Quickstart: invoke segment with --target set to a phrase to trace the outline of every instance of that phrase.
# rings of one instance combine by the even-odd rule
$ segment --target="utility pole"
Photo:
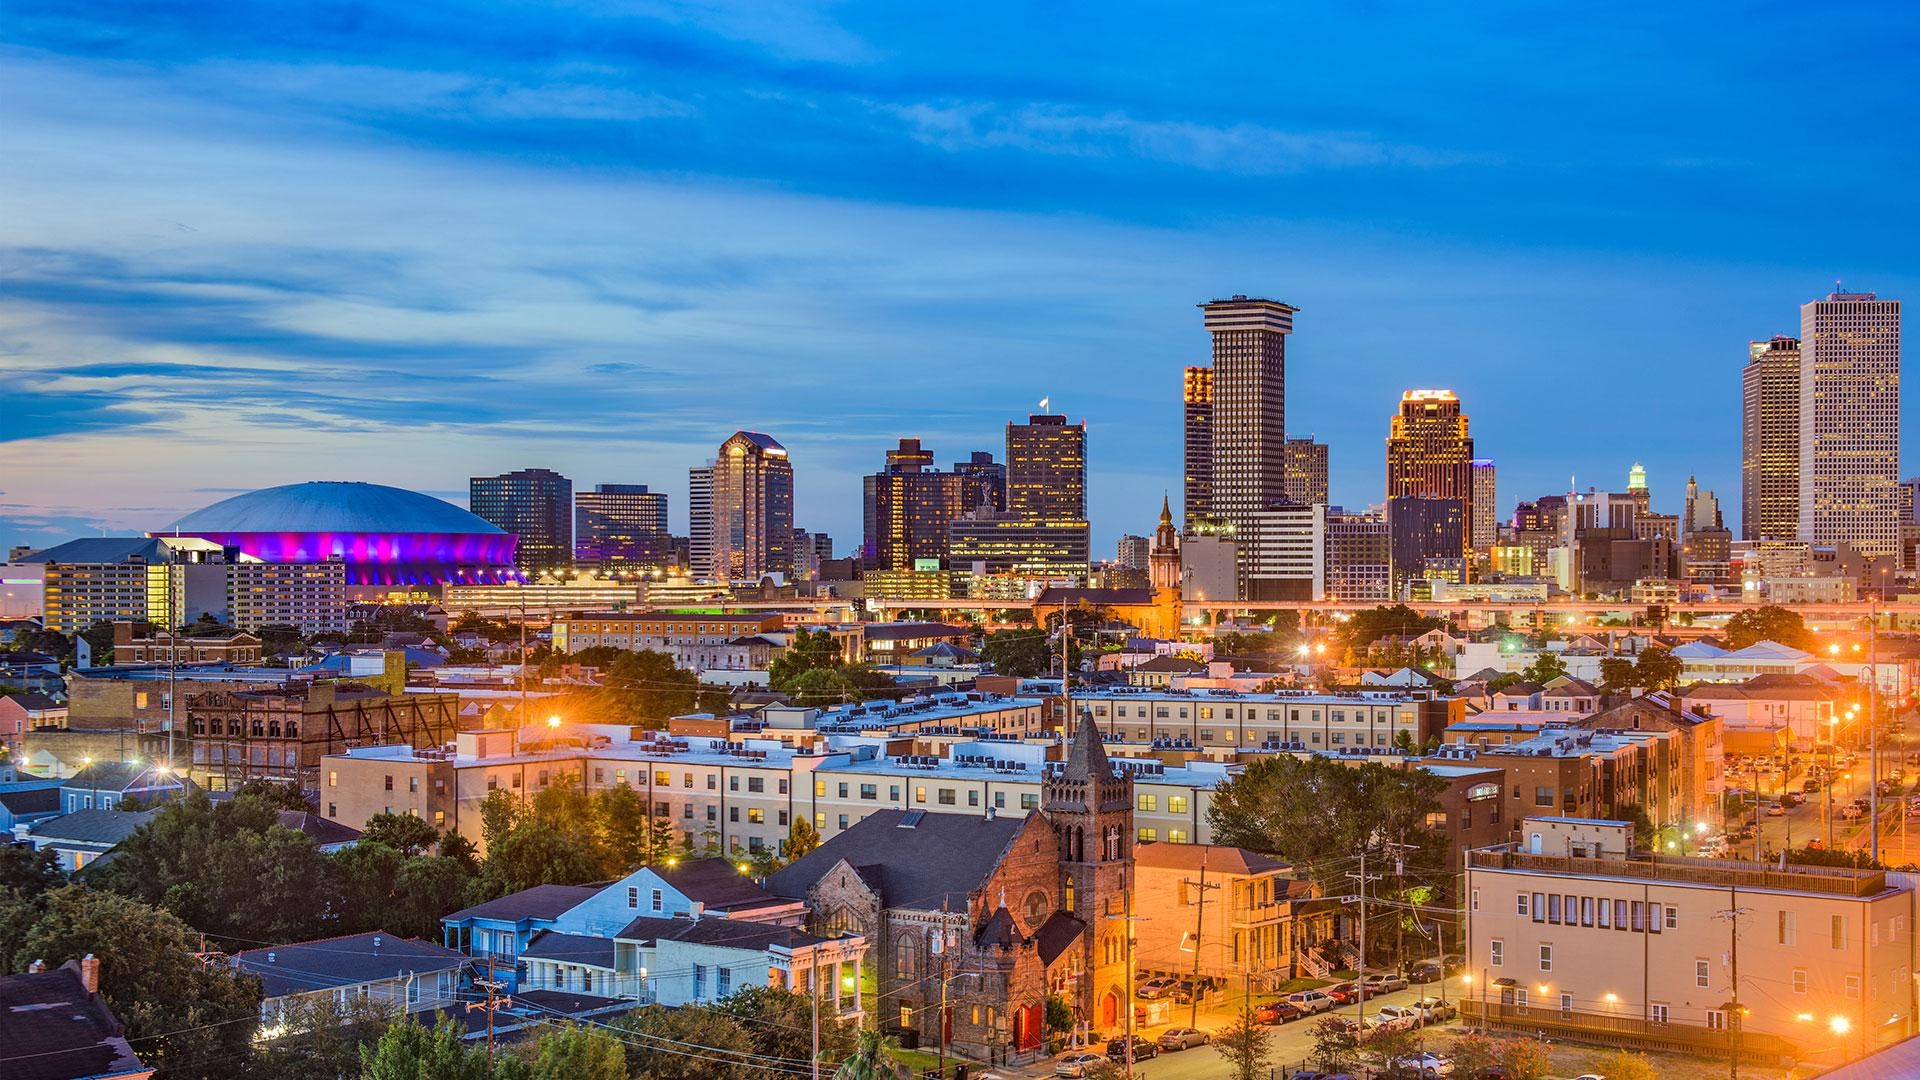
[[[1728,920],[1730,941],[1729,958],[1731,981],[1731,995],[1727,1010],[1727,1024],[1729,1040],[1729,1080],[1739,1080],[1739,1062],[1742,1008],[1739,999],[1738,934],[1740,916],[1751,913],[1754,909],[1737,906],[1737,890],[1729,887],[1729,907],[1713,914],[1715,918]]]
[[[1135,964],[1133,952],[1135,946],[1134,919],[1131,909],[1132,881],[1130,877],[1123,882],[1123,914],[1105,916],[1108,920],[1119,921],[1123,924],[1123,956],[1126,967],[1124,980],[1125,1000],[1122,1007],[1125,1011],[1125,1038],[1127,1049],[1124,1059],[1124,1074],[1128,1080],[1132,1080],[1134,1052],[1134,984]]]
[[[820,984],[820,966],[819,945],[814,947],[812,966],[808,972],[811,992],[811,1037],[810,1080],[819,1080],[820,1050],[819,1046],[820,1026],[819,1004]]]
[[[1378,879],[1379,875],[1368,875],[1366,871],[1366,849],[1363,845],[1359,853],[1358,872],[1344,875],[1357,881],[1357,899],[1359,910],[1359,946],[1355,984],[1356,1019],[1364,1029],[1366,989],[1365,983],[1367,914],[1366,916],[1367,890],[1370,881]]]
[[[1070,641],[1067,603],[1063,596],[1061,604],[1062,623],[1061,628],[1062,695],[1063,705],[1062,730],[1065,737],[1069,742],[1077,734],[1074,729],[1075,723],[1070,686]]]
[[[937,931],[936,943],[939,947],[940,964],[939,968],[940,992],[939,1010],[936,1021],[938,1026],[937,1039],[938,1077],[942,1080],[947,1076],[945,1064],[948,1027],[948,987],[947,968],[949,945],[947,921],[948,900],[943,896],[941,925]]]
[[[1200,994],[1200,968],[1201,946],[1204,923],[1203,913],[1207,890],[1221,888],[1218,884],[1208,884],[1205,877],[1207,848],[1203,847],[1198,882],[1183,879],[1183,883],[1193,886],[1198,890],[1196,906],[1196,919],[1194,935],[1194,955],[1192,971],[1192,989],[1190,1004],[1190,1027],[1197,1027],[1197,1011]]]
[[[1877,676],[1877,607],[1878,597],[1877,592],[1870,602],[1867,696],[1870,766],[1870,804],[1869,817],[1871,858],[1876,865],[1880,859],[1879,767],[1876,709],[1878,693]]]
[[[504,984],[496,979],[475,980],[475,985],[486,992],[486,1000],[482,1002],[468,1003],[465,1008],[468,1013],[478,1010],[485,1010],[487,1017],[487,1050],[489,1062],[492,1062],[495,1049],[495,1015],[499,1009],[510,1007],[512,1000],[510,996],[501,995],[500,991],[504,989]]]

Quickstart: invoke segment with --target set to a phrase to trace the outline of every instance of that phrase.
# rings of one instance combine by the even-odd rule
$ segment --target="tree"
[[[834,1080],[894,1080],[904,1072],[888,1052],[889,1043],[887,1037],[877,1030],[863,1029],[858,1033],[858,1043],[855,1052],[840,1064],[834,1075]]]
[[[9,890],[29,900],[35,899],[64,882],[65,876],[61,869],[57,854],[51,849],[35,851],[27,844],[0,844],[0,890]]]
[[[851,701],[858,701],[862,696],[853,680],[845,669],[838,667],[824,667],[804,670],[788,678],[782,689],[794,705],[809,708],[826,708]]]
[[[36,959],[53,967],[91,955],[99,959],[101,991],[142,1060],[156,1068],[162,1080],[193,1080],[234,1075],[233,1062],[244,1062],[249,1054],[261,999],[259,981],[220,965],[203,969],[195,953],[199,940],[178,918],[132,899],[70,884],[47,893],[37,905],[20,904],[0,913],[12,934],[12,956],[1,958],[7,970],[22,971]]]
[[[1346,1019],[1338,1017],[1323,1017],[1314,1025],[1312,1060],[1320,1070],[1328,1072],[1341,1072],[1357,1059],[1359,1042],[1358,1037]]]
[[[1271,1052],[1271,1033],[1267,1028],[1257,1023],[1249,1010],[1244,1010],[1234,1022],[1216,1032],[1210,1043],[1226,1062],[1234,1080],[1256,1080],[1264,1074]]]
[[[434,845],[441,837],[433,826],[417,815],[382,812],[369,818],[363,831],[362,843],[382,844],[407,856],[416,855]]]
[[[574,1024],[567,1024],[541,1032],[535,1047],[531,1073],[532,1080],[626,1080],[628,1072],[624,1045],[601,1028]]]
[[[451,1019],[443,1019],[430,1030],[405,1016],[392,1021],[374,1046],[362,1048],[360,1059],[360,1080],[490,1080],[492,1072],[484,1046],[465,1046],[458,1028]]]
[[[813,631],[801,629],[783,652],[771,662],[769,669],[769,682],[774,689],[785,689],[793,677],[812,670],[838,668],[842,663],[841,647],[829,630]]]
[[[1635,676],[1639,685],[1649,690],[1670,690],[1678,683],[1682,670],[1682,662],[1667,649],[1650,647],[1641,652],[1635,667]]]
[[[813,824],[803,818],[797,818],[791,828],[787,842],[786,853],[789,860],[797,860],[820,846],[821,838]]]
[[[593,851],[582,847],[577,836],[571,836],[536,817],[528,817],[495,843],[489,845],[483,871],[486,878],[499,892],[508,893],[545,884],[582,884],[600,878],[600,864]]]
[[[1345,859],[1364,846],[1377,846],[1382,839],[1425,845],[1443,843],[1426,825],[1427,815],[1437,811],[1444,782],[1422,770],[1402,770],[1371,762],[1352,766],[1322,757],[1299,759],[1283,756],[1256,760],[1218,789],[1208,812],[1216,842],[1279,855],[1299,865],[1311,866],[1328,859]]]
[[[650,1080],[754,1080],[762,1072],[754,1059],[753,1043],[741,1024],[731,1017],[702,1006],[673,1009],[650,1005],[630,1012],[611,1022],[612,1034],[625,1042],[629,1049],[628,1064],[632,1075]],[[677,1046],[686,1042],[706,1048],[708,1052],[696,1058],[677,1051]]]
[[[1603,690],[1614,693],[1623,692],[1638,685],[1635,662],[1624,657],[1610,656],[1601,660],[1600,669]]]
[[[1380,606],[1368,611],[1357,612],[1344,625],[1342,633],[1346,647],[1362,652],[1373,642],[1383,637],[1394,635],[1405,637],[1416,636],[1427,631],[1444,627],[1444,620],[1424,615],[1403,604],[1389,606]]]
[[[981,657],[997,674],[1023,678],[1036,677],[1052,671],[1057,658],[1048,641],[1048,634],[1037,629],[1002,630],[987,635],[982,644]]]
[[[621,876],[636,868],[663,861],[672,854],[673,829],[655,820],[644,798],[632,788],[623,784],[607,788],[593,796],[593,812],[597,822],[604,874],[608,878]]]
[[[1378,1061],[1377,1067],[1381,1074],[1389,1076],[1396,1075],[1393,1064],[1395,1060],[1417,1053],[1421,1045],[1419,1035],[1411,1028],[1381,1028],[1372,1033],[1366,1044],[1367,1052]]]
[[[607,666],[605,696],[621,722],[660,726],[670,717],[695,711],[701,699],[701,687],[696,674],[678,667],[670,655],[649,650],[624,653]]]
[[[1054,1034],[1063,1034],[1071,1031],[1077,1022],[1072,1004],[1062,994],[1052,993],[1047,998],[1045,1004],[1044,1020],[1047,1031]]]
[[[734,1021],[745,1035],[755,1055],[764,1059],[798,1061],[809,1060],[812,1050],[813,1001],[807,994],[763,985],[751,985],[740,989],[710,1007],[713,1011]],[[822,1013],[819,1024],[819,1045],[823,1062],[839,1061],[856,1051],[858,1026]]]
[[[462,866],[470,874],[479,874],[480,866],[477,846],[470,840],[460,834],[450,827],[440,838],[438,848],[438,855],[443,858],[451,859]]]
[[[1454,1063],[1455,1075],[1467,1077],[1479,1076],[1486,1070],[1500,1066],[1500,1043],[1507,1040],[1496,1040],[1479,1031],[1465,1030],[1455,1034],[1449,1048],[1449,1053]]]
[[[1801,616],[1796,612],[1786,608],[1771,605],[1740,612],[1732,617],[1725,626],[1728,648],[1740,649],[1761,641],[1771,641],[1794,648],[1807,649],[1811,643],[1811,637]]]
[[[1516,1038],[1503,1040],[1498,1053],[1499,1064],[1504,1067],[1513,1080],[1541,1080],[1553,1065],[1546,1044],[1540,1039]]]
[[[1543,685],[1553,680],[1567,675],[1566,667],[1558,654],[1552,650],[1542,649],[1533,662],[1522,672],[1527,680]]]
[[[271,1033],[265,1032],[245,1070],[248,1080],[331,1080],[359,1074],[361,1049],[376,1040],[393,1018],[392,1006],[358,998],[343,1005],[329,996],[300,997],[280,1009]]]
[[[489,850],[513,830],[527,809],[523,801],[506,789],[496,789],[489,792],[482,801],[479,810],[482,827],[482,837],[484,845]]]

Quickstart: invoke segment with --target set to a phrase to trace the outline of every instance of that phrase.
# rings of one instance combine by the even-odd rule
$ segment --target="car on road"
[[[1329,995],[1318,990],[1304,990],[1288,994],[1284,1000],[1288,1004],[1308,1015],[1324,1012],[1334,1007],[1334,1001]]]
[[[1436,997],[1422,997],[1412,1002],[1410,1007],[1422,1010],[1426,1014],[1429,1023],[1444,1021],[1457,1015],[1457,1007],[1452,1003]]]
[[[1823,840],[1817,837],[1809,839],[1806,845],[1806,850],[1813,851],[1822,851],[1827,850],[1827,846]]]
[[[1263,1024],[1282,1024],[1298,1019],[1307,1014],[1302,1010],[1283,1000],[1275,999],[1256,1003],[1253,1008],[1254,1021]]]
[[[1069,1054],[1056,1060],[1054,1076],[1077,1080],[1085,1076],[1090,1069],[1103,1061],[1101,1055],[1083,1051]]]
[[[1434,1080],[1453,1076],[1454,1065],[1452,1059],[1445,1055],[1429,1052],[1425,1052],[1393,1059],[1390,1065],[1395,1072],[1414,1076],[1424,1080]]]
[[[1137,986],[1135,990],[1136,997],[1143,999],[1157,999],[1171,995],[1178,981],[1169,977],[1150,978]]]
[[[1779,816],[1784,816],[1787,812],[1786,807],[1778,803],[1768,804],[1765,811],[1766,816],[1772,817]]]
[[[1409,983],[1406,978],[1398,974],[1388,973],[1366,975],[1364,982],[1369,994],[1377,994],[1390,992],[1408,988]]]
[[[1810,778],[1804,781],[1802,785],[1802,791],[1806,793],[1813,793],[1818,792],[1821,788],[1821,784],[1819,780]]]
[[[1442,959],[1442,963],[1446,970],[1450,972],[1460,970],[1464,965],[1465,961],[1463,955],[1459,954],[1447,954]]]
[[[1134,1036],[1130,1044],[1128,1037],[1122,1036],[1110,1041],[1107,1050],[1107,1059],[1114,1062],[1139,1061],[1150,1059],[1158,1055],[1158,1047],[1151,1041],[1142,1036]]]
[[[1210,1036],[1207,1032],[1189,1027],[1175,1027],[1167,1030],[1160,1035],[1156,1041],[1160,1050],[1169,1051],[1178,1051],[1208,1044]]]
[[[1426,1021],[1425,1013],[1407,1006],[1387,1005],[1380,1008],[1374,1015],[1373,1022],[1381,1030],[1391,1031],[1411,1029],[1422,1025]]]
[[[1409,981],[1416,984],[1424,984],[1438,981],[1444,976],[1443,967],[1436,961],[1423,961],[1414,965],[1409,972]]]
[[[1849,821],[1855,821],[1866,816],[1866,809],[1850,803],[1842,807],[1839,812],[1843,819]]]
[[[1360,999],[1363,991],[1357,982],[1351,981],[1346,981],[1325,987],[1324,991],[1337,1005],[1344,1005],[1351,1004]]]

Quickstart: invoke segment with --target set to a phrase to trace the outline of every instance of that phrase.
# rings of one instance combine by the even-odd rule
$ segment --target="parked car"
[[[1842,807],[1839,812],[1843,819],[1849,821],[1854,821],[1864,817],[1866,814],[1866,810],[1859,806],[1850,803]]]
[[[1424,961],[1414,965],[1409,972],[1409,980],[1416,984],[1424,984],[1439,981],[1443,976],[1443,967],[1436,961]]]
[[[1158,1055],[1158,1046],[1141,1036],[1135,1036],[1130,1044],[1126,1035],[1110,1040],[1107,1051],[1108,1060],[1118,1062],[1147,1060]]]
[[[1802,789],[1804,793],[1813,793],[1818,792],[1821,788],[1821,784],[1819,780],[1810,778],[1803,782]]]
[[[1442,963],[1446,970],[1450,972],[1459,970],[1465,965],[1464,956],[1459,954],[1447,954],[1442,959]]]
[[[1136,997],[1143,999],[1156,999],[1168,996],[1177,984],[1177,980],[1169,977],[1150,978],[1136,986],[1135,991]]]
[[[1169,1028],[1158,1037],[1157,1044],[1159,1049],[1167,1051],[1177,1051],[1208,1044],[1209,1034],[1198,1029],[1187,1027]]]
[[[1103,1060],[1101,1056],[1094,1053],[1081,1051],[1069,1054],[1057,1060],[1054,1075],[1072,1080],[1078,1080],[1086,1075],[1089,1069]]]
[[[1778,803],[1768,804],[1765,813],[1769,817],[1786,815],[1786,807]]]
[[[1377,994],[1400,990],[1408,988],[1409,984],[1408,979],[1398,974],[1388,973],[1366,975],[1364,982],[1369,994]]]
[[[1307,1013],[1284,1000],[1274,999],[1257,1003],[1253,1008],[1253,1014],[1256,1022],[1264,1024],[1282,1024],[1298,1019]]]
[[[1440,1078],[1452,1076],[1454,1067],[1451,1058],[1437,1053],[1425,1052],[1394,1059],[1390,1064],[1393,1070],[1411,1074],[1424,1080],[1436,1080]]]
[[[1827,850],[1827,846],[1823,840],[1817,837],[1809,839],[1806,845],[1806,849],[1810,851],[1822,851]]]
[[[1323,991],[1338,1005],[1352,1004],[1359,999],[1363,991],[1357,982],[1347,981],[1328,986]]]
[[[1412,1029],[1424,1023],[1426,1017],[1420,1011],[1404,1006],[1388,1005],[1380,1008],[1374,1015],[1373,1022],[1377,1028],[1388,1031]]]
[[[1328,1011],[1334,1007],[1334,1001],[1329,995],[1317,990],[1303,990],[1286,995],[1285,1002],[1305,1014],[1310,1015]]]
[[[1450,1019],[1457,1014],[1458,1010],[1454,1003],[1434,997],[1422,997],[1411,1003],[1411,1007],[1422,1010],[1427,1016],[1429,1022],[1438,1022]]]

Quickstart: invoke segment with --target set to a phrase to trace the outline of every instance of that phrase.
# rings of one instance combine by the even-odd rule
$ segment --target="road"
[[[1806,794],[1806,802],[1777,817],[1766,814],[1766,805],[1777,801],[1781,785],[1777,772],[1759,784],[1762,801],[1758,844],[1751,840],[1737,844],[1733,856],[1747,859],[1762,858],[1786,849],[1803,847],[1816,837],[1835,849],[1860,851],[1869,848],[1869,825],[1864,819],[1848,822],[1840,812],[1851,800],[1868,797],[1870,764],[1863,754],[1836,779],[1832,789]],[[1920,863],[1920,818],[1905,814],[1906,799],[1916,792],[1916,773],[1920,773],[1920,766],[1906,762],[1920,742],[1913,734],[1888,735],[1881,752],[1880,775],[1887,779],[1896,770],[1906,770],[1897,794],[1883,795],[1880,800],[1879,832],[1882,861],[1891,867]],[[1729,769],[1728,782],[1752,788],[1753,784],[1747,774]],[[1804,772],[1784,784],[1789,791],[1801,791]],[[1829,819],[1829,794],[1831,798],[1831,823]]]

